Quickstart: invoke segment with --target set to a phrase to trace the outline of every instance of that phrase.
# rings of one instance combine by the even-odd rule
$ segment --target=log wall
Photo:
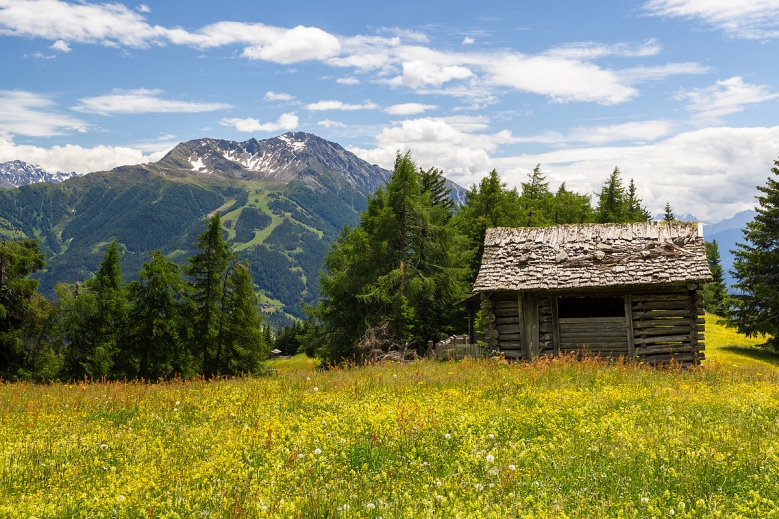
[[[701,293],[695,289],[673,293],[640,293],[632,294],[632,307],[633,327],[636,359],[647,364],[659,364],[673,361],[688,365],[698,365],[705,357],[703,352],[705,348],[703,331],[705,331],[703,298]]]
[[[624,357],[652,365],[678,362],[685,366],[698,365],[704,357],[704,315],[702,295],[695,284],[688,287],[663,287],[623,294],[625,301],[625,317],[571,318],[558,318],[556,295],[547,296],[541,293],[496,292],[483,294],[481,304],[483,328],[487,350],[499,352],[509,359],[532,359],[541,356],[579,352],[614,358]]]

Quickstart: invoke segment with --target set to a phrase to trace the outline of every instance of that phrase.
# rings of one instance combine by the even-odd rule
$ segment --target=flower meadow
[[[0,384],[0,518],[88,518],[281,517],[364,518],[437,517],[488,518],[779,517],[779,370],[711,364],[694,370],[652,370],[641,366],[562,359],[526,364],[510,364],[494,360],[441,363],[430,361],[322,371],[306,367],[263,377],[152,384],[130,383]]]

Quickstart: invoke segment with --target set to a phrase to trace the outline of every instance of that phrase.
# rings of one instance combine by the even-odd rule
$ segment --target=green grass
[[[449,362],[422,361],[322,371],[303,355],[267,362],[277,375],[220,380],[160,383],[0,384],[0,518],[142,518],[205,517],[428,518],[734,518],[779,517],[779,372],[774,358],[759,354],[753,343],[711,322],[707,330],[707,363],[699,369],[651,368],[631,363],[606,364],[595,360],[547,359],[532,363],[508,363],[496,360]]]
[[[707,313],[706,318],[706,329],[705,336],[707,364],[717,363],[726,366],[755,369],[779,369],[779,354],[759,347],[762,343],[766,343],[767,337],[749,338],[731,329],[716,323],[721,318]]]
[[[316,368],[316,361],[304,354],[298,354],[289,359],[272,359],[267,362],[267,369],[275,369],[281,372],[304,371],[309,371]]]

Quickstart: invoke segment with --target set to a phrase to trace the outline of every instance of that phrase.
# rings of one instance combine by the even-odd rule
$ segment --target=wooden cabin
[[[651,364],[674,362],[697,366],[704,357],[704,312],[701,285],[712,280],[705,252],[702,224],[679,222],[644,222],[627,224],[597,224],[569,225],[541,228],[494,228],[487,231],[482,262],[471,296],[468,301],[471,343],[478,339],[474,324],[475,313],[481,310],[484,337],[487,347],[509,358],[529,360],[541,356],[576,352],[616,358],[623,357]]]

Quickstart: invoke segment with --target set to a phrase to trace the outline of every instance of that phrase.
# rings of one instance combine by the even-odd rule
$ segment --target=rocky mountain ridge
[[[0,163],[0,187],[7,188],[13,188],[42,182],[53,183],[58,183],[80,175],[74,172],[68,173],[61,172],[49,173],[39,165],[35,165],[19,160],[14,160]]]

